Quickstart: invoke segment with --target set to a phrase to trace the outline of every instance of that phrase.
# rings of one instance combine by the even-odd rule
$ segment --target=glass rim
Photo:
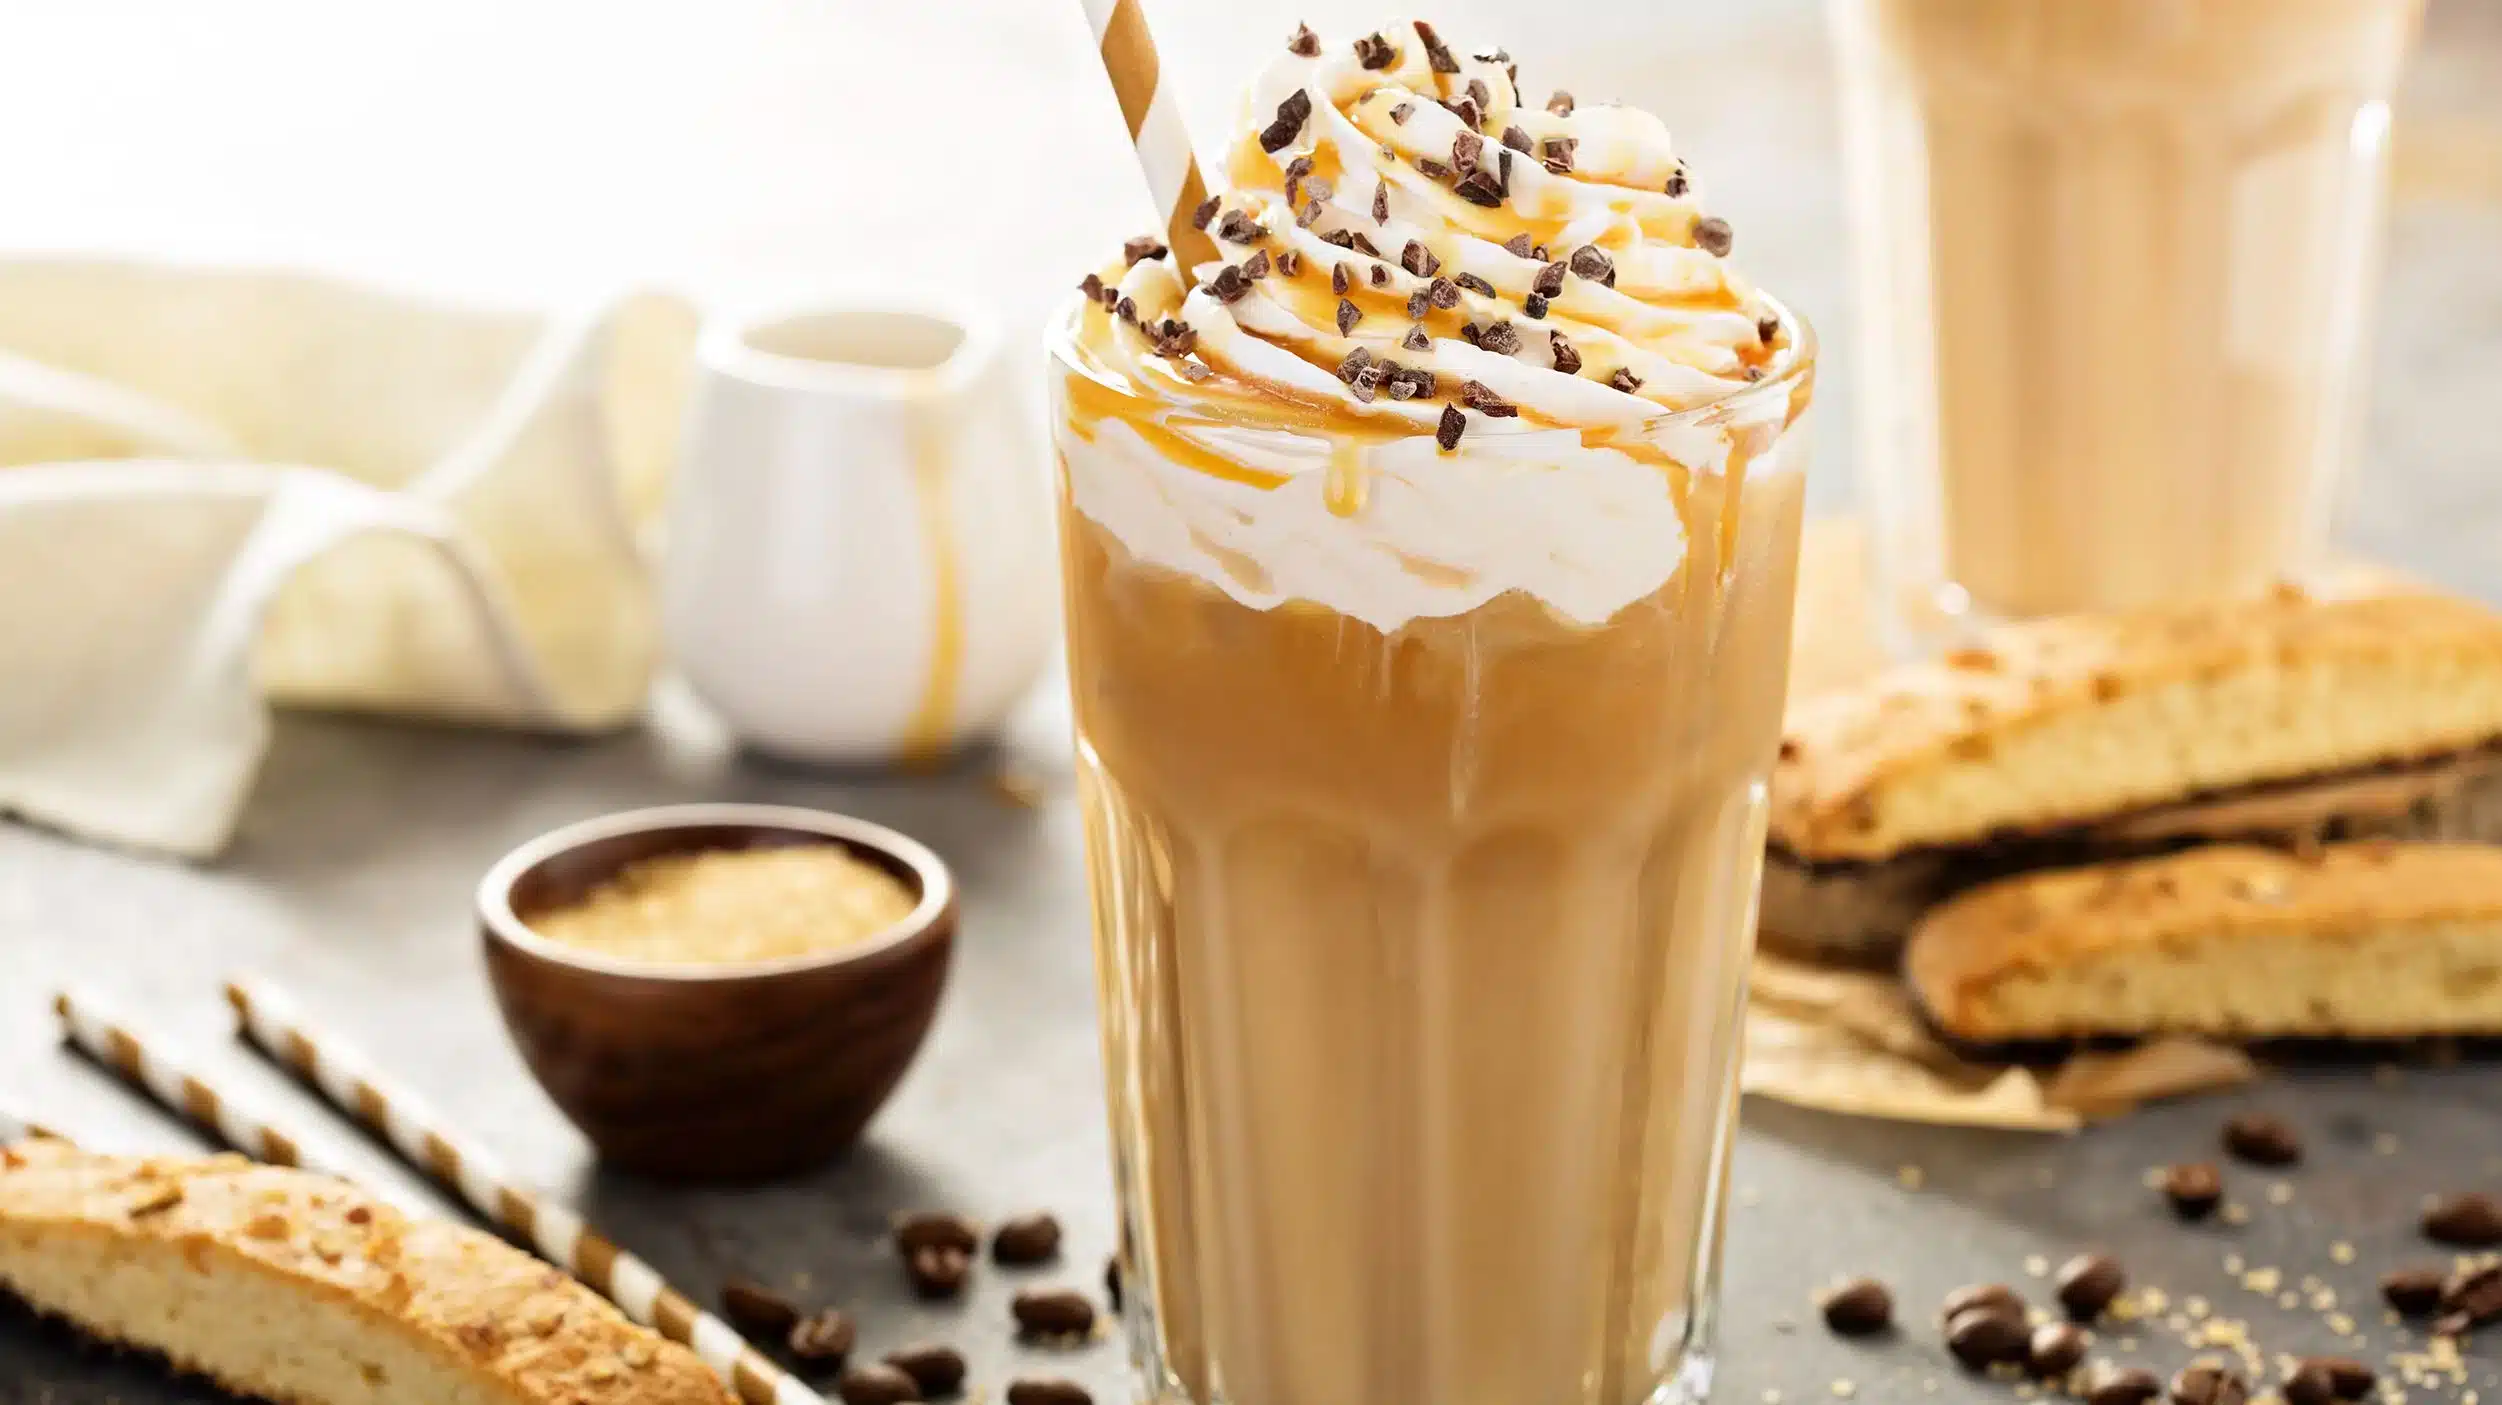
[[[1632,419],[1591,424],[1552,425],[1520,419],[1492,420],[1471,427],[1471,433],[1514,434],[1551,433],[1561,430],[1602,430],[1639,433],[1712,424],[1776,396],[1786,400],[1813,378],[1821,346],[1813,325],[1785,301],[1759,290],[1757,295],[1774,310],[1791,340],[1790,351],[1775,373],[1694,405]],[[1188,398],[1151,395],[1126,376],[1104,374],[1100,367],[1078,353],[1075,327],[1088,300],[1082,292],[1073,294],[1047,320],[1044,335],[1045,352],[1064,369],[1131,399],[1188,407]],[[1416,426],[1413,434],[1430,438],[1435,431],[1429,426]],[[1280,425],[1277,432],[1302,432],[1303,426]]]

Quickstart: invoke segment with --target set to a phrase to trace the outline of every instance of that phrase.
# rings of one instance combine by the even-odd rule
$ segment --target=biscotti
[[[1904,953],[1904,975],[1935,1024],[1957,1039],[1987,1043],[2111,1035],[2197,1034],[2229,1038],[2371,1038],[2502,1033],[2502,847],[2374,842],[2335,845],[2301,855],[2242,845],[2211,845],[2153,859],[2021,875],[1967,892],[1921,919]]]
[[[735,1398],[690,1352],[640,1327],[570,1277],[485,1234],[441,1221],[413,1219],[337,1180],[227,1157],[133,1160],[38,1140],[0,1149],[0,1288],[103,1342],[157,1354],[236,1393],[291,1405],[734,1405]]]
[[[1802,955],[1888,962],[1920,912],[1974,883],[2033,869],[2156,854],[2199,843],[2242,838],[2292,846],[2363,837],[2502,840],[2502,616],[2473,602],[2420,592],[2321,602],[2289,592],[2230,606],[2038,621],[1994,630],[1985,646],[1898,668],[1794,707],[1774,774],[1762,924],[1767,942]]]

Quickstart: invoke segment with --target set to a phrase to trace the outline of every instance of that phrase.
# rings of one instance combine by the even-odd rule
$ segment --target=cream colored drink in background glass
[[[1297,37],[1254,84],[1210,222],[1222,259],[1187,271],[1150,245],[1100,271],[1053,341],[1070,649],[1133,1344],[1154,1399],[1204,1405],[1626,1405],[1695,1397],[1706,1383],[1741,1002],[1785,678],[1814,354],[1807,327],[1744,283],[1659,122],[1629,109],[1516,99],[1507,59],[1403,23],[1356,42]]]
[[[2421,0],[1832,0],[1852,186],[1869,405],[1862,482],[1876,528],[1886,603],[1915,636],[1958,615],[2013,617],[2243,595],[2317,570],[2338,479],[2356,452],[2385,185],[2389,95],[2420,18]]]

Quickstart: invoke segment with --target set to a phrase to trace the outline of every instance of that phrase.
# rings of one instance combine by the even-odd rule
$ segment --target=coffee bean
[[[924,1299],[935,1300],[951,1299],[960,1295],[969,1276],[971,1260],[968,1252],[950,1247],[930,1246],[911,1251],[905,1262],[906,1273],[916,1293]]]
[[[1955,1358],[1969,1369],[1977,1371],[2000,1362],[2022,1361],[2028,1355],[2030,1331],[2022,1317],[1987,1307],[1977,1307],[1964,1310],[1949,1321],[1946,1330],[1946,1345]]]
[[[1027,1379],[1013,1382],[1006,1392],[1007,1405],[1093,1405],[1091,1395],[1081,1387],[1069,1381],[1054,1379]]]
[[[2303,1147],[2299,1136],[2292,1127],[2281,1119],[2267,1114],[2254,1113],[2235,1116],[2224,1125],[2222,1139],[2225,1149],[2236,1157],[2253,1164],[2274,1167],[2294,1165],[2302,1159]]]
[[[1058,1255],[1062,1237],[1061,1225],[1055,1217],[1046,1212],[1016,1217],[1001,1223],[993,1235],[992,1250],[994,1260],[1002,1265],[1027,1266],[1046,1263]]]
[[[2103,1372],[2089,1388],[2086,1398],[2087,1405],[2146,1405],[2164,1393],[2162,1383],[2152,1372],[2142,1368],[2127,1368]]]
[[[892,1353],[884,1358],[884,1363],[911,1378],[922,1396],[933,1399],[955,1394],[961,1389],[967,1373],[966,1359],[953,1348],[938,1344],[920,1344]]]
[[[2424,1213],[2421,1223],[2423,1233],[2435,1242],[2455,1247],[2484,1248],[2502,1244],[2502,1205],[2483,1193],[2469,1192],[2441,1198]]]
[[[2287,1405],[2335,1405],[2337,1397],[2331,1377],[2324,1367],[2311,1363],[2305,1363],[2298,1368],[2283,1386],[2282,1393]]]
[[[1107,1258],[1103,1279],[1108,1302],[1115,1313],[1123,1311],[1123,1283],[1119,1259],[1115,1256]]]
[[[969,1256],[979,1251],[980,1233],[969,1220],[957,1215],[933,1212],[920,1212],[907,1215],[897,1221],[893,1235],[895,1246],[907,1256],[927,1248],[943,1248],[955,1250]]]
[[[2163,1175],[2162,1190],[2177,1217],[2187,1223],[2204,1219],[2216,1209],[2222,1198],[2223,1190],[2219,1170],[2211,1163],[2179,1163],[2167,1168]]]
[[[2026,1315],[2027,1306],[2022,1297],[2006,1285],[1993,1283],[1968,1285],[1953,1291],[1943,1301],[1940,1311],[1941,1320],[1950,1321],[1965,1312],[1977,1308],[1987,1308],[2020,1318]]]
[[[2045,1379],[2063,1378],[2085,1360],[2091,1336],[2078,1326],[2066,1323],[2047,1323],[2033,1330],[2028,1343],[2027,1368],[2032,1375]]]
[[[2376,1372],[2368,1365],[2352,1357],[2311,1357],[2301,1363],[2301,1367],[2317,1367],[2326,1374],[2333,1397],[2339,1400],[2360,1400],[2376,1382]]]
[[[719,1298],[724,1316],[744,1333],[769,1340],[778,1340],[790,1332],[802,1316],[801,1309],[784,1296],[761,1284],[747,1278],[732,1278],[724,1284]]]
[[[2391,1308],[2406,1316],[2416,1316],[2432,1312],[2440,1305],[2445,1277],[2439,1269],[2414,1268],[2393,1270],[2383,1276],[2380,1285],[2383,1298]]]
[[[856,1342],[856,1330],[848,1315],[839,1310],[829,1308],[806,1318],[790,1329],[786,1342],[791,1355],[804,1365],[819,1371],[829,1371],[842,1367]]]
[[[880,1364],[857,1367],[845,1371],[838,1380],[837,1390],[845,1405],[901,1405],[923,1399],[914,1381],[906,1374],[890,1366]]]
[[[2061,1266],[2054,1281],[2058,1300],[2072,1317],[2082,1321],[2091,1321],[2102,1313],[2126,1286],[2126,1275],[2119,1263],[2108,1255],[2084,1254],[2073,1257]]]
[[[2169,1398],[2174,1405],[2243,1405],[2248,1397],[2248,1384],[2240,1374],[2215,1365],[2201,1363],[2185,1368],[2173,1377],[2169,1386]]]
[[[1081,1335],[1091,1330],[1096,1314],[1093,1304],[1077,1292],[1067,1290],[1030,1290],[1017,1293],[1012,1302],[1012,1311],[1021,1333],[1030,1336],[1057,1337]]]
[[[1890,1291],[1879,1281],[1862,1277],[1840,1285],[1821,1296],[1819,1308],[1829,1329],[1842,1336],[1864,1336],[1886,1331],[1892,1323],[1893,1301]]]
[[[2459,1273],[2445,1283],[2439,1303],[2442,1315],[2435,1325],[2439,1333],[2454,1336],[2502,1317],[2502,1264],[2488,1264]]]

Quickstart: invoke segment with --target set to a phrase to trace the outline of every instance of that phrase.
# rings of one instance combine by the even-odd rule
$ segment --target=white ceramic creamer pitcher
[[[994,731],[1046,665],[1057,637],[1058,610],[1049,485],[1038,435],[1004,374],[996,325],[963,309],[876,300],[712,321],[701,337],[686,442],[671,506],[662,589],[667,642],[689,683],[746,745],[773,756],[842,763],[924,762]]]

